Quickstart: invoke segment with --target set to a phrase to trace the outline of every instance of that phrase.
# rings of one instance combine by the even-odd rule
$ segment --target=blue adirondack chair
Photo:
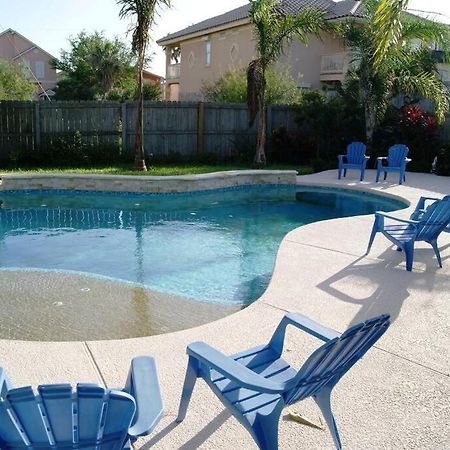
[[[415,242],[424,241],[430,244],[434,250],[440,267],[442,267],[442,262],[437,242],[439,235],[447,228],[450,223],[450,195],[434,202],[418,217],[418,220],[406,219],[402,219],[380,212],[375,212],[375,221],[372,230],[366,254],[370,252],[375,237],[378,232],[382,233],[385,237],[395,244],[400,251],[404,251],[406,260],[406,267],[408,271],[412,270],[414,255],[414,246]],[[397,223],[389,225],[385,225],[385,218],[392,220]]]
[[[370,158],[365,155],[366,147],[365,143],[359,142],[353,142],[347,146],[347,155],[338,155],[338,179],[342,178],[342,171],[345,178],[348,169],[354,169],[360,171],[360,181],[363,181],[367,162]]]
[[[6,377],[4,370],[0,368],[0,449],[5,450],[17,450],[21,449],[40,450],[78,449],[95,450],[114,450],[131,449],[131,442],[139,436],[147,435],[151,432],[162,417],[163,410],[155,363],[151,357],[141,357],[133,359],[125,388],[121,391],[105,389],[96,385],[78,384],[74,392],[70,384],[40,385],[36,395],[31,386],[13,389]]]
[[[302,315],[290,313],[282,319],[269,343],[229,357],[202,342],[191,343],[187,348],[189,360],[177,419],[178,423],[184,420],[197,377],[202,377],[224,405],[250,433],[261,450],[276,450],[278,446],[278,424],[281,412],[285,406],[312,397],[320,408],[331,433],[337,450],[342,448],[338,431],[331,408],[331,392],[343,375],[358,361],[386,330],[390,323],[388,315],[384,315],[351,327],[343,335],[322,326]],[[308,358],[298,372],[281,357],[283,349],[286,327],[292,325],[325,342]]]
[[[406,172],[406,165],[412,160],[406,157],[409,153],[409,149],[406,145],[398,144],[390,147],[388,153],[388,157],[377,157],[377,172],[376,181],[378,184],[381,173],[384,172],[384,179],[385,181],[389,172],[399,172],[399,184],[401,185],[406,179],[405,170]]]
[[[441,200],[441,199],[433,197],[426,197],[422,196],[419,200],[413,213],[411,214],[410,219],[415,220],[420,220],[423,216],[423,215],[426,211],[426,202],[431,201],[433,202]],[[444,230],[446,232],[450,233],[450,222]]]

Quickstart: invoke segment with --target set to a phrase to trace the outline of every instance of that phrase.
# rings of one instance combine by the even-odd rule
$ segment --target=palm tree
[[[163,6],[170,7],[171,0],[116,0],[121,7],[119,18],[133,17],[135,21],[130,30],[132,33],[132,51],[136,54],[138,75],[138,94],[137,98],[138,110],[136,127],[135,154],[134,168],[137,170],[146,171],[145,157],[143,137],[143,72],[147,47],[150,40],[149,32],[154,20],[157,8]]]
[[[423,19],[407,14],[405,10],[409,0],[364,0],[364,23],[358,23],[351,21],[344,24],[341,28],[343,38],[351,53],[355,68],[349,74],[349,78],[358,79],[362,103],[364,107],[367,143],[371,145],[375,127],[383,117],[390,102],[396,94],[415,94],[434,102],[438,121],[443,121],[449,109],[449,93],[444,83],[440,80],[436,65],[436,60],[432,60],[430,48],[432,44],[438,44],[447,51],[450,33],[447,26],[427,19]]]
[[[324,19],[324,11],[309,8],[296,15],[286,14],[282,7],[282,2],[278,0],[250,0],[250,18],[254,26],[254,32],[256,39],[257,58],[249,63],[247,74],[247,101],[249,109],[249,126],[252,126],[259,112],[257,139],[257,147],[254,162],[256,166],[262,166],[266,164],[265,149],[266,128],[265,107],[266,81],[266,72],[269,66],[275,62],[283,52],[284,47],[295,37],[302,43],[307,44],[310,33],[319,36],[322,31],[331,28]]]

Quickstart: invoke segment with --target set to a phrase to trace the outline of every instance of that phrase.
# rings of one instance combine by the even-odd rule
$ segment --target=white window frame
[[[36,61],[35,66],[36,70],[35,71],[35,75],[37,79],[41,80],[45,78],[45,65],[44,61]]]
[[[204,41],[204,52],[205,62],[205,66],[210,66],[211,64],[211,41],[209,38]]]

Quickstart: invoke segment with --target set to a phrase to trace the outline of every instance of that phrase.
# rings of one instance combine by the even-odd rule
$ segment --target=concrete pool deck
[[[229,354],[267,341],[281,318],[288,311],[297,311],[341,332],[350,325],[381,313],[391,314],[393,324],[376,346],[339,383],[333,395],[334,410],[344,447],[354,449],[406,448],[449,449],[450,442],[450,234],[444,233],[439,241],[444,267],[439,269],[430,246],[418,244],[412,273],[406,272],[402,254],[395,251],[385,238],[377,237],[370,255],[364,256],[374,216],[360,216],[314,223],[297,229],[288,234],[282,242],[269,288],[259,300],[245,310],[204,326],[171,334],[117,341],[59,343],[0,341],[1,363],[16,386],[54,382],[99,382],[111,387],[124,385],[130,361],[133,356],[148,354],[156,357],[165,407],[165,417],[152,435],[135,443],[138,449],[245,449],[256,448],[249,434],[232,418],[202,381],[197,383],[186,419],[178,427],[174,424],[186,366],[185,347],[192,341],[203,340]],[[324,185],[377,191],[409,200],[412,206],[395,214],[407,217],[421,195],[442,196],[450,193],[450,178],[424,174],[408,174],[407,185],[399,186],[390,181],[374,184],[374,171],[366,172],[366,182],[360,183],[352,171],[345,180],[337,181],[335,170],[297,178],[298,184]],[[333,448],[329,432],[306,427],[284,419],[280,423],[280,449],[314,449]],[[297,368],[320,342],[292,329],[286,340],[286,356]],[[292,407],[318,422],[319,414],[312,402],[305,401]]]

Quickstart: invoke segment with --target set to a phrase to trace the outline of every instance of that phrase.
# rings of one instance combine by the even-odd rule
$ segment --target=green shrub
[[[207,101],[211,102],[228,103],[245,103],[247,100],[247,77],[245,68],[240,70],[233,70],[226,73],[215,82],[204,82],[202,89],[202,93]],[[301,98],[301,92],[296,81],[292,77],[289,72],[288,68],[282,67],[268,70],[266,76],[267,85],[266,90],[266,104],[295,104],[299,102]]]
[[[287,129],[282,126],[272,131],[270,158],[271,162],[285,164],[310,164],[314,157],[315,157],[317,145],[317,140],[314,136],[309,136],[304,133],[299,132],[293,133],[288,133]]]
[[[240,164],[251,164],[254,158],[256,145],[256,136],[248,135],[240,135],[242,136],[237,136],[231,141],[233,150],[231,156],[231,161]]]
[[[8,165],[15,167],[26,166],[43,167],[66,167],[85,166],[114,163],[121,159],[121,152],[118,144],[114,145],[98,144],[99,143],[88,144],[84,142],[81,133],[75,132],[74,134],[61,137],[48,137],[42,140],[41,149],[34,149],[20,148],[9,153],[8,160]]]
[[[438,175],[445,176],[450,176],[450,145],[448,145],[440,149],[437,156],[436,167],[436,172]]]

